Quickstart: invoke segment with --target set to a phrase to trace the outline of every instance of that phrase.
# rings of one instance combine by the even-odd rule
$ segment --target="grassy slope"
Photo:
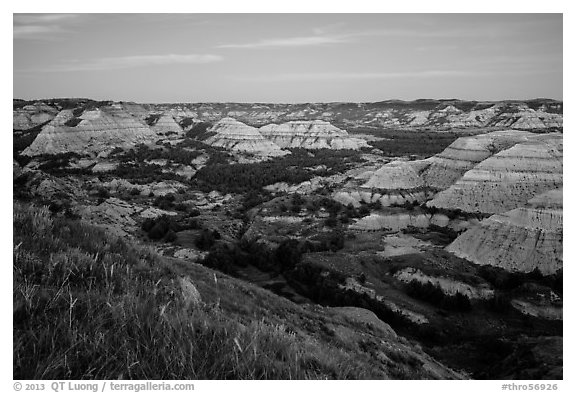
[[[336,311],[315,306],[301,307],[261,289],[200,266],[158,256],[153,251],[110,236],[100,229],[81,222],[51,216],[47,209],[14,202],[13,369],[15,379],[217,379],[272,378],[276,379],[333,378],[453,378],[458,376],[431,359],[407,341],[364,321],[353,320]],[[201,294],[203,302],[195,306],[187,305],[178,280],[182,276],[189,277]]]

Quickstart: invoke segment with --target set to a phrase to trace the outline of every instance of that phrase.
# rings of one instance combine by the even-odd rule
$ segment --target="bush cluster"
[[[156,218],[149,218],[144,221],[141,226],[143,231],[147,233],[148,237],[152,240],[163,240],[167,242],[173,242],[177,237],[176,232],[182,230],[181,226],[170,217],[165,215],[163,215]]]
[[[454,295],[448,295],[437,285],[433,284],[430,282],[422,283],[416,280],[413,280],[408,283],[405,286],[406,293],[411,297],[422,300],[445,309],[460,311],[469,311],[471,307],[470,299],[462,293],[458,292]]]

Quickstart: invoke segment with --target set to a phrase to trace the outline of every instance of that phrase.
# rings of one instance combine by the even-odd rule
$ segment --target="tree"
[[[333,227],[332,228],[337,226],[338,220],[333,216],[329,216],[325,221],[326,226],[331,227]]]
[[[275,258],[279,266],[280,270],[290,270],[300,262],[302,257],[302,253],[300,250],[298,241],[294,239],[289,239],[282,242],[276,250],[275,254]]]
[[[207,250],[211,249],[214,244],[215,244],[216,240],[220,239],[220,235],[219,232],[207,229],[203,229],[198,237],[195,242],[196,246],[202,250]]]

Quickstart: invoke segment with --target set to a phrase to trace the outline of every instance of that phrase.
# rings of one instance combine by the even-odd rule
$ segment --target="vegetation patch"
[[[349,168],[351,163],[362,161],[359,152],[349,151],[335,151],[327,149],[317,150],[312,153],[302,149],[293,149],[291,155],[275,158],[269,161],[247,164],[217,164],[209,163],[197,172],[195,179],[196,184],[202,191],[210,191],[215,189],[224,193],[242,193],[260,189],[265,186],[279,182],[285,182],[291,184],[297,184],[311,179],[316,176],[328,176],[343,172]],[[324,164],[325,169],[311,171],[306,167],[317,167]]]
[[[16,379],[319,379],[397,378],[410,379],[426,377],[427,373],[413,355],[374,367],[378,357],[352,343],[343,344],[320,328],[321,323],[338,323],[322,311],[308,311],[274,295],[206,269],[172,260],[167,261],[147,248],[131,244],[84,223],[53,215],[46,209],[16,202],[14,206],[13,335],[13,374]],[[189,302],[179,283],[183,274],[199,289],[201,297],[195,305]],[[368,332],[364,336],[364,347],[369,348],[382,340]]]

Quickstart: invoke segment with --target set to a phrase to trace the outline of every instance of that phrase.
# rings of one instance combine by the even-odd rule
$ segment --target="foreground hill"
[[[130,244],[82,222],[51,215],[48,209],[15,202],[14,210],[14,379],[21,379],[270,379],[365,378],[401,379],[432,378],[452,379],[463,377],[434,360],[415,345],[400,337],[386,324],[369,311],[353,307],[333,308],[310,305],[298,305],[264,290],[193,263],[160,256],[147,248]]]

